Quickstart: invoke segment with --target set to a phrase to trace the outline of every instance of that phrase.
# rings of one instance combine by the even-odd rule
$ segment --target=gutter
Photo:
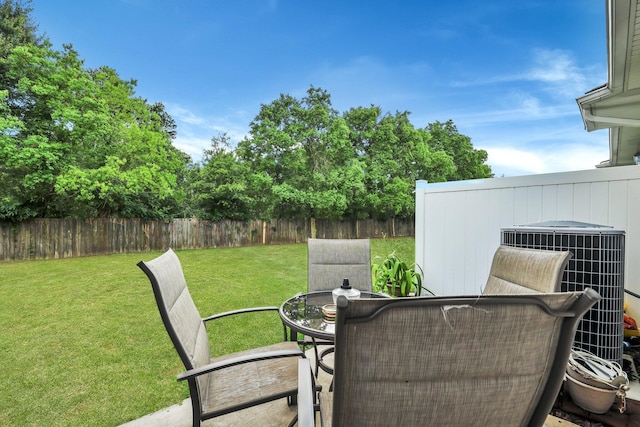
[[[604,125],[607,127],[617,127],[621,126],[634,127],[640,127],[640,119],[621,118],[615,117],[600,116],[591,114],[588,110],[585,109],[582,111],[584,120],[592,122],[595,126],[597,124]]]

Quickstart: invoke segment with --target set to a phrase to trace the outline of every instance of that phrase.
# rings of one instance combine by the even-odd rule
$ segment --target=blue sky
[[[453,120],[461,133],[470,136],[475,147],[487,150],[490,164],[497,177],[588,169],[608,158],[608,131],[585,131],[575,98],[607,81],[605,1],[581,0],[413,1],[209,0],[32,0],[34,19],[58,49],[64,43],[71,43],[89,68],[108,64],[124,79],[137,79],[136,94],[152,102],[163,102],[179,127],[175,145],[198,161],[213,136],[225,131],[235,142],[243,138],[262,104],[268,104],[283,93],[301,98],[312,84],[331,93],[333,107],[342,112],[354,107],[376,105],[384,112],[409,111],[413,125],[422,128],[435,121]]]

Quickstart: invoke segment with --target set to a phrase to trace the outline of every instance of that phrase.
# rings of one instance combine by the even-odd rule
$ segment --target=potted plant
[[[429,294],[434,295],[430,290],[422,287],[422,270],[415,264],[409,265],[393,252],[385,258],[376,257],[379,262],[372,264],[372,269],[373,291],[387,293],[392,296],[399,296],[403,297],[410,296],[420,296],[423,290],[427,291]]]

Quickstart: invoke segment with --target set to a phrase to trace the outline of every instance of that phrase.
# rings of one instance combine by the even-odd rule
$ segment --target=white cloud
[[[593,76],[588,76],[586,70],[579,69],[571,55],[568,52],[557,49],[552,50],[540,49],[536,49],[533,55],[534,65],[526,74],[527,79],[544,83],[551,85],[550,89],[562,96],[575,96],[591,89],[596,85],[601,84],[601,81],[593,82]]]
[[[557,49],[550,50],[540,49],[534,50],[534,67],[526,73],[531,80],[538,80],[546,82],[564,82],[575,79],[584,80],[584,76],[580,72],[567,52]]]
[[[548,88],[548,92],[558,95],[564,99],[568,96],[573,98],[603,83],[607,77],[594,72],[590,67],[580,68],[570,52],[559,49],[533,49],[531,56],[531,64],[524,69],[510,74],[505,74],[465,81],[454,81],[450,84],[454,87],[466,87],[515,82],[536,82],[545,84]]]
[[[206,139],[195,137],[183,137],[178,135],[173,143],[174,146],[189,155],[190,155],[193,160],[197,162],[201,159],[204,150],[210,147],[210,138]]]
[[[197,115],[189,110],[178,105],[172,104],[167,104],[167,109],[176,122],[179,122],[192,125],[204,125],[204,118]]]
[[[505,173],[499,172],[505,170],[510,171],[514,174],[535,174],[547,172],[544,161],[538,154],[519,149],[507,147],[486,148],[488,155],[488,163],[492,168],[497,177]]]
[[[598,139],[594,145],[588,138],[584,141],[565,144],[553,144],[548,141],[516,147],[512,144],[503,144],[486,147],[478,147],[486,150],[488,154],[488,162],[496,176],[509,176],[571,171],[591,169],[604,160],[609,159],[608,144],[603,144]]]
[[[232,144],[236,144],[247,135],[249,120],[244,111],[237,111],[225,116],[206,115],[181,106],[176,104],[166,103],[167,112],[175,119],[177,127],[177,136],[173,145],[191,156],[195,162],[200,160],[204,150],[210,148],[211,140],[214,137],[225,132],[230,139]]]
[[[537,98],[528,94],[519,92],[504,96],[506,97],[500,103],[512,105],[512,108],[501,109],[491,108],[487,107],[486,103],[479,103],[478,108],[484,107],[484,109],[473,113],[464,113],[460,114],[450,111],[444,115],[455,119],[456,124],[468,127],[474,127],[488,125],[492,125],[498,123],[543,121],[572,116],[579,117],[579,112],[577,106],[573,103],[553,105],[546,105]]]

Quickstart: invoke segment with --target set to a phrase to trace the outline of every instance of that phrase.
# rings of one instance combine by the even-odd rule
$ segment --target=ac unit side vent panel
[[[562,291],[580,291],[591,286],[603,298],[585,314],[578,327],[575,337],[574,346],[591,352],[602,358],[622,364],[623,351],[624,253],[624,231],[607,228],[588,228],[540,227],[525,226],[501,229],[501,243],[510,246],[549,250],[569,250],[574,254],[564,274],[561,287]]]

